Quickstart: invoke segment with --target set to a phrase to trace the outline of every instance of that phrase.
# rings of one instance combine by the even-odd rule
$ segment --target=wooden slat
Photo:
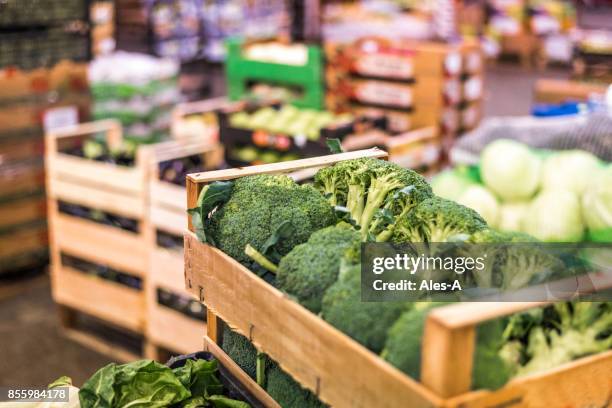
[[[158,206],[165,207],[176,212],[180,212],[183,217],[185,216],[186,206],[186,190],[184,186],[180,186],[165,182],[161,182],[157,180],[153,180],[150,184],[150,196],[151,206],[154,207]]]
[[[140,196],[144,194],[145,184],[145,169],[140,167],[138,162],[135,167],[119,166],[113,164],[85,159],[79,157],[61,153],[57,153],[52,155],[48,156],[48,167],[49,177],[54,180],[58,180],[75,183],[80,183],[91,187],[107,189],[111,192],[126,194],[134,196]]]
[[[52,232],[55,242],[59,251],[83,258],[87,260],[112,267],[124,272],[143,277],[147,274],[149,263],[147,248],[140,235],[114,227],[101,224],[59,213],[53,216],[53,228]]]
[[[52,291],[54,299],[57,303],[64,305],[141,334],[144,330],[145,301],[143,292],[109,281],[94,276],[90,276],[67,267],[59,266],[54,268],[52,276]]]
[[[180,236],[187,226],[187,221],[185,216],[186,210],[183,210],[179,212],[170,210],[166,207],[150,207],[150,219],[151,223],[155,228],[171,234]]]
[[[207,335],[204,339],[204,344],[205,350],[211,353],[220,363],[223,367],[227,368],[230,373],[259,401],[267,408],[281,408],[279,404],[275,401],[250,377],[210,338]]]
[[[202,350],[202,338],[206,332],[206,323],[186,316],[169,308],[163,306],[156,303],[147,311],[147,336],[154,344],[182,354],[187,354]]]
[[[268,164],[230,169],[198,173],[188,175],[189,179],[196,183],[206,183],[214,181],[228,180],[251,175],[262,174],[273,174],[293,172],[297,170],[314,167],[328,166],[341,161],[362,158],[384,158],[388,153],[376,148],[363,150],[297,160],[293,161]]]
[[[419,407],[439,406],[441,401],[421,385],[403,374],[357,343],[299,305],[220,251],[199,242],[194,234],[186,233],[186,281],[191,294],[202,295],[203,301],[210,310],[242,334],[250,338],[257,348],[266,353],[302,384],[317,394],[321,400],[334,406]],[[240,299],[235,302],[228,299]],[[308,364],[303,363],[307,357]]]
[[[193,296],[185,290],[184,279],[184,275],[183,252],[156,247],[151,251],[151,264],[149,280],[152,286],[161,286],[184,295]]]
[[[39,227],[27,228],[6,234],[0,235],[0,259],[13,257],[22,254],[39,250],[46,248],[48,241],[46,226],[41,226]]]

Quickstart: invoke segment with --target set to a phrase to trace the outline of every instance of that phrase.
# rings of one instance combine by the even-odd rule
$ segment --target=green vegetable
[[[597,158],[588,152],[576,150],[558,152],[545,160],[542,172],[542,189],[564,189],[580,195],[585,191],[589,182],[593,176],[600,169],[601,163]]]
[[[333,209],[319,192],[311,186],[297,184],[287,176],[259,175],[240,178],[234,181],[228,201],[216,200],[216,211],[208,218],[204,218],[203,228],[206,238],[210,237],[213,243],[224,252],[248,267],[252,264],[251,260],[245,253],[245,247],[249,245],[267,255],[264,245],[273,236],[280,226],[285,224],[292,227],[292,231],[274,244],[279,257],[287,254],[293,247],[306,241],[314,231],[335,223],[336,219]],[[199,209],[200,216],[207,217],[212,209],[206,203],[206,194]],[[210,189],[219,183],[212,183]],[[278,263],[278,258],[272,260]]]
[[[507,139],[499,139],[486,146],[481,155],[481,176],[486,186],[503,200],[512,201],[528,199],[534,195],[540,184],[541,161],[526,145]]]
[[[173,373],[171,369],[159,363],[148,360],[142,360],[123,365],[111,363],[97,371],[90,379],[85,382],[79,393],[81,408],[102,408],[123,407],[129,405],[137,407],[166,407],[191,397],[191,392],[185,386]]]
[[[88,159],[95,160],[102,156],[106,153],[106,149],[104,145],[98,141],[92,140],[86,140],[83,144],[83,153],[84,157]]]
[[[236,364],[253,379],[256,379],[257,364],[256,363],[258,351],[246,337],[238,333],[233,331],[226,326],[223,332],[222,342],[221,347]]]
[[[429,311],[436,307],[443,305],[445,303],[421,302],[416,302],[411,309],[404,312],[400,316],[389,329],[387,339],[382,352],[381,357],[397,368],[416,380],[420,379],[421,361],[421,345],[426,319]]]
[[[359,227],[362,240],[387,241],[392,235],[396,219],[408,213],[416,204],[432,195],[431,189],[422,176],[411,170],[405,169],[397,165],[381,160],[365,158],[340,162],[333,166],[320,169],[315,176],[315,184],[325,195],[333,206],[346,207],[352,219]]]
[[[81,408],[145,407],[149,408],[173,406],[179,408],[198,408],[202,407],[233,408],[248,408],[249,404],[239,401],[233,400],[222,395],[223,386],[217,376],[218,369],[216,360],[187,360],[184,366],[172,370],[166,366],[150,360],[142,360],[122,365],[112,363],[97,371],[83,386],[79,392]]]
[[[265,388],[268,394],[283,408],[322,408],[326,406],[310,391],[301,387],[293,378],[286,373],[274,362],[266,372],[267,383]]]
[[[348,224],[343,223],[325,228],[314,233],[306,243],[297,246],[281,260],[276,277],[277,286],[282,290],[293,296],[304,306],[314,313],[320,313],[322,299],[325,292],[337,279],[339,271],[341,258],[346,249],[355,241],[359,241],[359,234]]]
[[[472,376],[472,389],[497,389],[502,387],[512,376],[514,372],[514,365],[506,359],[500,350],[504,345],[503,333],[506,325],[506,318],[497,319],[480,324],[477,328],[477,332],[476,345],[474,354]]]
[[[473,210],[449,200],[438,197],[432,197],[421,202],[407,216],[400,218],[397,222],[393,236],[391,240],[398,243],[417,242],[446,242],[454,236],[462,234],[471,234],[487,227],[486,222]]]
[[[466,177],[459,174],[454,170],[447,170],[435,176],[431,183],[434,194],[440,197],[451,200],[457,201],[464,191],[475,183]]]
[[[554,242],[578,242],[582,240],[584,235],[584,225],[582,217],[582,212],[579,199],[574,193],[564,190],[545,190],[538,195],[531,203],[523,220],[521,230],[543,241]]]
[[[499,216],[500,210],[498,201],[490,191],[483,187],[475,185],[468,188],[460,197],[457,202],[465,206],[473,209],[484,218],[489,226],[493,227],[497,227],[499,220]]]
[[[387,336],[388,329],[409,305],[399,302],[361,302],[361,264],[350,265],[343,263],[338,281],[331,286],[324,295],[322,303],[322,317],[326,321],[375,353],[379,353],[384,346]],[[357,251],[353,250],[355,257]]]
[[[597,231],[612,228],[612,165],[608,165],[605,169],[599,171],[592,176],[592,181],[588,186],[582,198],[582,213],[587,226],[590,230]]]

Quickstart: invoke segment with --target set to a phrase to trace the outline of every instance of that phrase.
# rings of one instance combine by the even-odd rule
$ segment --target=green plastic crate
[[[239,100],[247,94],[247,85],[249,81],[293,86],[301,88],[303,93],[301,98],[291,103],[298,107],[322,110],[324,106],[324,89],[323,54],[321,48],[315,45],[308,45],[308,55],[307,64],[300,66],[279,64],[275,63],[245,59],[242,53],[243,41],[238,39],[229,39],[226,43],[227,48],[226,69],[227,88],[230,100]]]

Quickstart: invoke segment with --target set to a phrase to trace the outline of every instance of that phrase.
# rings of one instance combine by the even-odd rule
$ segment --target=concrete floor
[[[50,297],[48,277],[44,276],[20,283],[18,292],[8,290],[3,294],[0,280],[0,349],[2,353],[0,360],[0,385],[45,385],[62,375],[72,376],[75,385],[80,385],[99,368],[111,361],[109,357],[101,355],[63,337],[60,331],[56,310]],[[533,85],[536,79],[542,77],[567,77],[567,70],[553,69],[545,72],[525,71],[516,65],[500,64],[488,70],[486,78],[485,116],[510,115],[524,115],[529,113]]]

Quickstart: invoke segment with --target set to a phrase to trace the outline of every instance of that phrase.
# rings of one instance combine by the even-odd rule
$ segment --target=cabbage
[[[578,150],[565,151],[560,152],[546,159],[543,166],[542,177],[542,185],[543,189],[565,189],[580,195],[584,192],[589,181],[592,177],[600,168],[601,164],[599,160],[590,153]]]
[[[434,178],[431,183],[433,191],[437,196],[451,200],[456,201],[469,186],[474,185],[472,181],[458,174],[454,170],[449,170],[441,173]]]
[[[511,140],[500,139],[491,143],[483,150],[481,158],[481,176],[486,186],[503,200],[508,201],[515,201],[528,199],[532,197],[538,189],[540,182],[541,161],[527,146]]]
[[[580,201],[576,194],[566,190],[559,189],[555,190],[543,190],[531,203],[523,219],[522,226],[523,231],[543,241],[554,242],[578,242],[583,239],[584,229]]]
[[[608,167],[597,172],[592,179],[587,188],[582,198],[583,216],[586,224],[589,229],[595,231],[612,228],[612,165],[609,165]]]
[[[500,210],[500,216],[498,228],[503,231],[513,231],[520,232],[522,229],[522,220],[527,210],[529,203],[527,202],[518,202],[514,203],[505,203],[501,205]]]
[[[478,212],[485,220],[490,227],[497,227],[499,216],[499,204],[495,196],[487,189],[481,186],[473,185],[468,188],[460,197],[457,202]]]

